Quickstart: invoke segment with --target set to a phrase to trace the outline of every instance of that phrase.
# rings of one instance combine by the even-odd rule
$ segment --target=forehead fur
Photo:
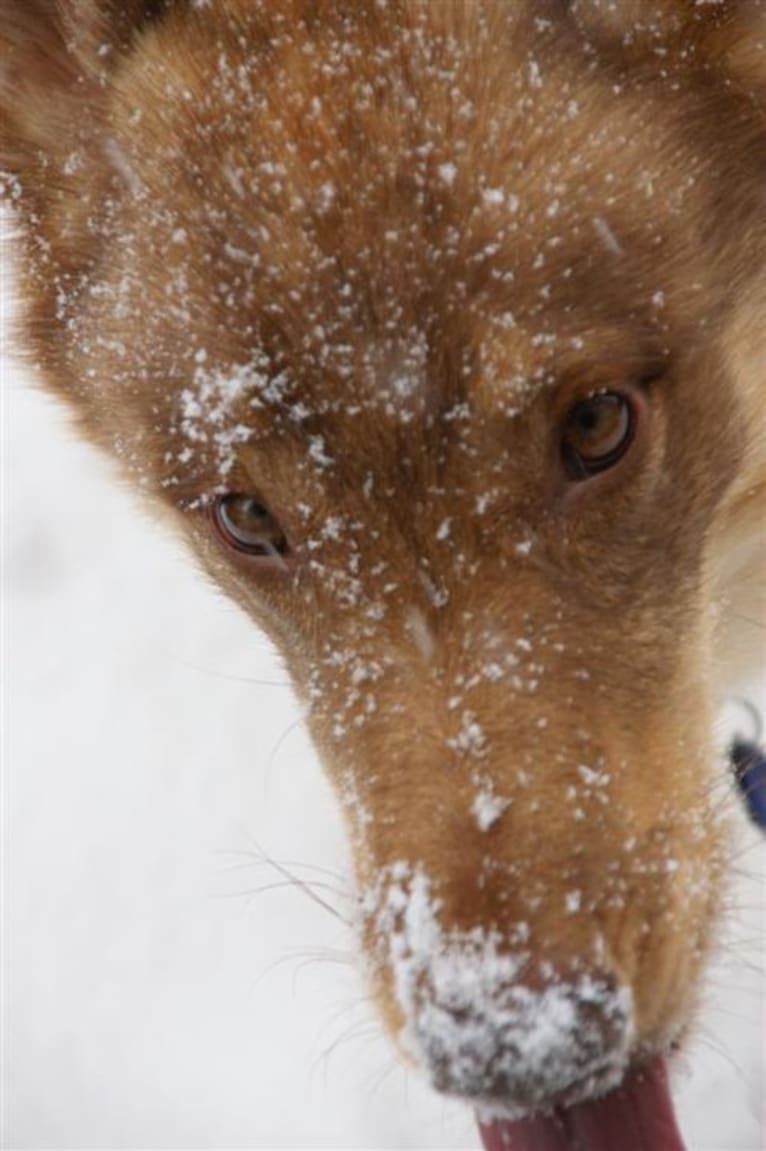
[[[244,425],[273,429],[275,412],[294,427],[332,405],[336,424],[372,403],[399,428],[458,411],[469,385],[476,412],[516,414],[540,387],[593,358],[641,361],[649,331],[659,347],[674,291],[672,268],[681,248],[697,251],[697,176],[704,166],[681,139],[683,101],[675,124],[649,85],[624,82],[613,67],[596,67],[572,28],[508,5],[280,6],[230,2],[222,7],[179,13],[145,36],[143,51],[118,71],[105,153],[119,211],[104,210],[95,226],[107,235],[120,230],[108,267],[97,267],[71,298],[72,311],[82,315],[83,290],[90,298],[77,357],[86,347],[111,367],[111,386],[134,390],[144,412],[149,390],[166,424],[187,422],[194,451],[194,416],[224,420],[212,463],[224,469]],[[120,347],[124,319],[138,315],[145,329],[142,348]],[[666,159],[685,150],[684,165]]]
[[[723,246],[740,245],[739,266],[754,258],[734,229],[715,226],[719,172],[744,159],[757,119],[736,90],[712,85],[696,39],[659,17],[631,42],[631,51],[588,24],[587,4],[571,20],[560,4],[358,3],[219,1],[163,6],[163,18],[107,54],[112,69],[75,88],[93,113],[63,102],[57,142],[24,192],[43,224],[30,238],[36,304],[30,332],[56,387],[65,379],[90,435],[123,458],[138,479],[168,492],[182,471],[204,493],[228,483],[248,441],[294,448],[319,463],[359,436],[359,414],[373,407],[377,458],[429,457],[429,435],[436,424],[454,439],[525,411],[544,386],[582,377],[598,386],[640,374],[673,346],[699,347],[707,315],[724,316],[729,277],[718,273]],[[731,103],[731,139],[716,139],[714,129]],[[741,182],[743,215],[753,212],[748,174]],[[651,63],[640,66],[642,35]],[[658,35],[662,41],[662,70],[656,68]]]

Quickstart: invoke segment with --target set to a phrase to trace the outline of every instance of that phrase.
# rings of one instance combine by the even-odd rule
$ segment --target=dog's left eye
[[[212,517],[218,533],[228,545],[239,551],[255,557],[268,558],[284,557],[290,549],[280,524],[267,508],[252,496],[238,492],[217,496],[212,506]]]
[[[571,479],[583,480],[614,466],[626,453],[633,439],[635,416],[633,404],[625,393],[605,391],[588,397],[574,405],[567,414],[562,431],[562,454],[565,466]]]

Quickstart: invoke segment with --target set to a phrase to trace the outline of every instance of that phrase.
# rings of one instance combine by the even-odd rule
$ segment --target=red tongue
[[[552,1115],[515,1121],[501,1120],[479,1125],[485,1151],[684,1151],[684,1146],[676,1125],[664,1061],[658,1059],[631,1074],[621,1086],[604,1096],[558,1110]]]

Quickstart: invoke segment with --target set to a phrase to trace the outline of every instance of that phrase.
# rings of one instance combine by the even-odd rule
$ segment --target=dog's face
[[[687,1022],[716,907],[722,848],[711,802],[709,532],[740,462],[743,416],[729,378],[727,268],[747,269],[748,253],[727,237],[721,178],[748,180],[754,115],[740,95],[705,82],[671,40],[663,74],[595,44],[571,18],[510,13],[507,6],[352,6],[343,10],[233,3],[175,7],[120,57],[107,81],[83,80],[93,121],[58,151],[26,143],[27,169],[37,171],[35,236],[28,243],[39,348],[55,386],[76,400],[87,434],[116,454],[140,487],[168,508],[205,567],[274,639],[307,706],[309,727],[348,816],[361,892],[361,934],[376,996],[390,1030],[442,1091],[531,1108],[601,1089],[619,1079],[634,1057],[668,1045]]]

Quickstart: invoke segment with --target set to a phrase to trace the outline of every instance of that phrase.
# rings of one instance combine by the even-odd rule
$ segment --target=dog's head
[[[311,731],[348,817],[361,889],[361,933],[376,995],[389,1029],[442,1091],[534,1109],[604,1089],[647,1052],[668,1047],[688,1020],[717,905],[722,843],[711,797],[709,551],[723,501],[742,467],[747,428],[731,335],[743,325],[739,304],[763,259],[756,186],[763,177],[763,121],[740,79],[757,71],[724,11],[686,14],[685,4],[652,4],[653,19],[624,26],[597,5],[333,4],[236,2],[99,5],[18,1],[5,6],[4,151],[23,221],[29,346],[51,385],[75,404],[85,432],[115,455],[140,487],[169,509],[206,569],[274,639],[307,706]]]

